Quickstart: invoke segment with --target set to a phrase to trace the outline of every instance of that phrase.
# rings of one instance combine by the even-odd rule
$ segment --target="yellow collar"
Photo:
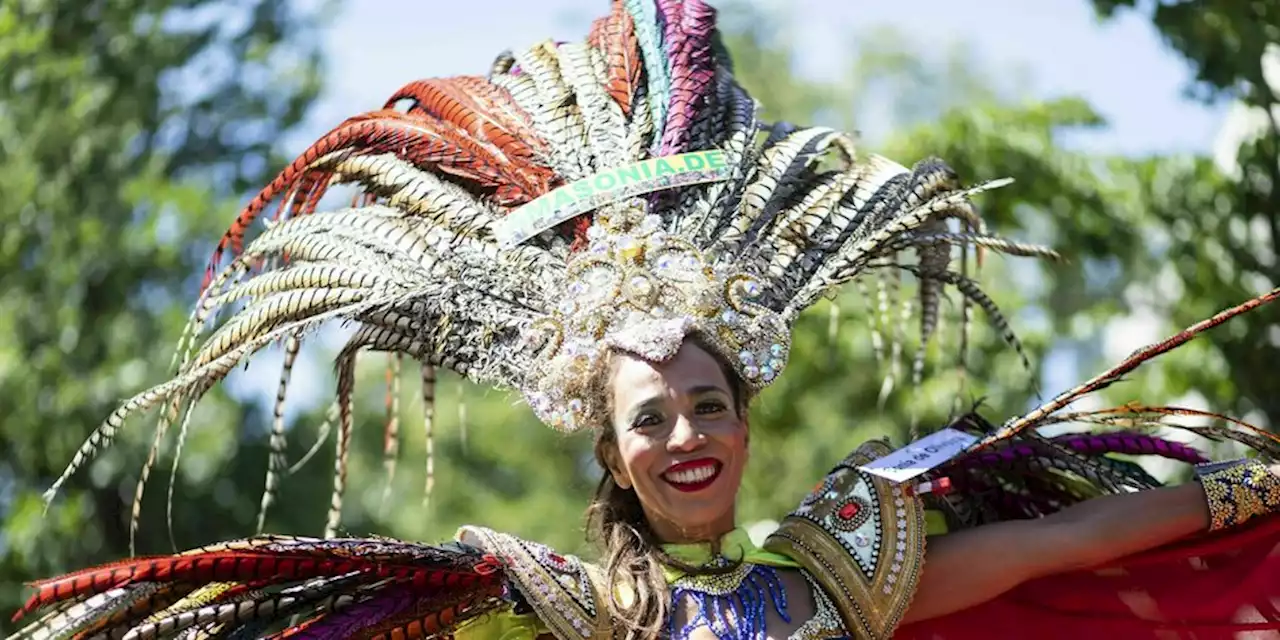
[[[786,556],[762,549],[755,544],[744,529],[736,528],[720,538],[719,555],[731,561],[787,568],[799,568],[798,563]],[[702,566],[712,561],[711,542],[696,543],[663,545],[663,550],[673,558],[694,566]],[[678,579],[685,574],[676,568],[665,567],[665,572],[668,583]]]

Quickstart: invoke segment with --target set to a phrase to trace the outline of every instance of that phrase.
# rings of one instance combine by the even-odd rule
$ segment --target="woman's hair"
[[[596,429],[594,452],[597,462],[604,471],[587,514],[587,537],[601,547],[607,579],[606,589],[611,596],[608,601],[610,615],[625,629],[627,640],[654,640],[662,634],[671,604],[663,567],[669,566],[691,574],[714,574],[733,570],[734,566],[722,567],[693,567],[665,553],[647,521],[637,492],[619,487],[610,471],[611,456],[616,455],[617,437],[611,418],[613,411],[612,384],[619,360],[616,356],[608,358],[596,390],[606,408],[604,422]],[[739,416],[745,416],[750,399],[749,390],[729,365],[699,336],[690,336],[686,341],[701,348],[716,359],[727,381]],[[630,593],[625,604],[618,597],[621,588]]]

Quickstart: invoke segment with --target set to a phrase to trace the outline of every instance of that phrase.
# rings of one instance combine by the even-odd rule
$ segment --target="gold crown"
[[[660,216],[648,214],[645,201],[636,199],[600,210],[588,234],[588,247],[568,263],[562,297],[555,311],[531,323],[523,335],[525,348],[534,351],[534,365],[521,389],[540,420],[566,432],[597,424],[600,417],[595,384],[605,372],[599,367],[609,349],[629,353],[651,362],[662,362],[674,356],[687,336],[698,334],[754,390],[771,384],[785,366],[789,349],[789,327],[781,315],[755,302],[763,294],[760,278],[727,261],[712,264],[690,240],[662,229]]]

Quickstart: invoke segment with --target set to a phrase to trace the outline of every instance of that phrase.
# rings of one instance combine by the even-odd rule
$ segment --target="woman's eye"
[[[655,414],[642,414],[635,419],[633,423],[633,428],[639,428],[657,425],[661,423],[661,417]]]
[[[726,406],[723,402],[717,401],[705,401],[700,403],[695,407],[698,414],[703,415],[712,414],[724,411],[728,408]]]

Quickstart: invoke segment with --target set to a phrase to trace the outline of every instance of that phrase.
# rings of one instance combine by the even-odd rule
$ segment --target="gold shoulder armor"
[[[611,638],[612,634],[603,574],[599,567],[573,556],[559,554],[547,546],[481,527],[466,526],[460,529],[457,536],[458,540],[481,548],[503,559],[512,579],[536,614],[558,640],[585,640]]]
[[[924,504],[904,486],[858,470],[861,466],[892,451],[885,441],[872,441],[861,446],[838,465],[765,542],[766,549],[789,556],[807,569],[835,603],[847,630],[856,638],[889,639],[903,616],[916,589],[923,562],[926,531]]]

